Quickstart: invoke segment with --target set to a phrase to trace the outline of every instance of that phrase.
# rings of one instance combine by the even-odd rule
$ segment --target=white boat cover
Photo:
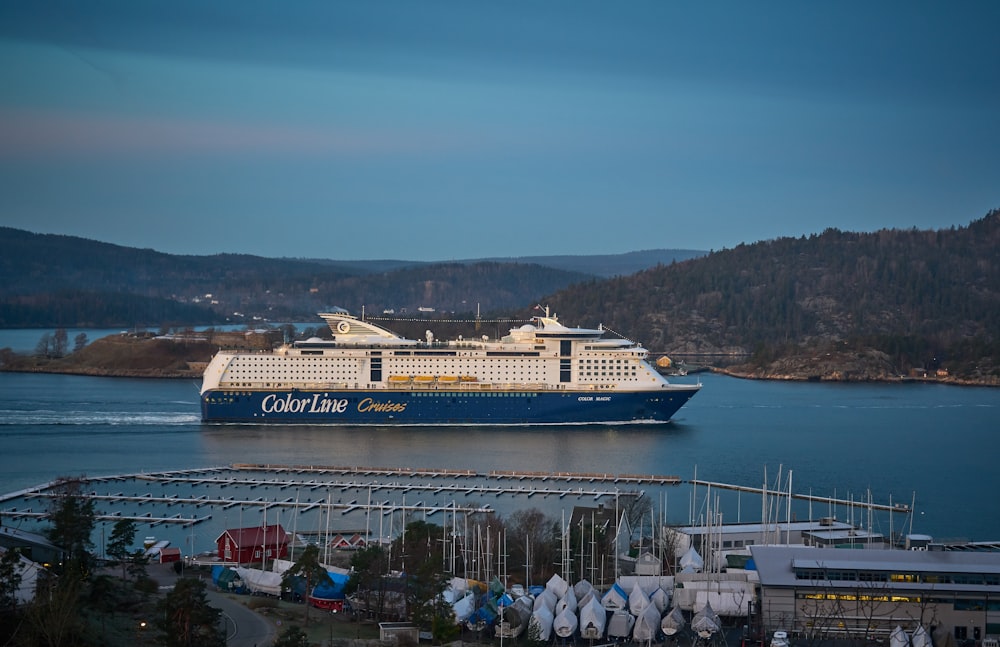
[[[243,581],[248,590],[254,593],[259,593],[276,596],[280,596],[282,575],[274,572],[240,567],[236,567],[235,570]]]
[[[698,572],[702,570],[704,566],[704,560],[695,549],[691,546],[680,559],[679,564],[682,570],[686,571],[690,568],[693,572]]]
[[[558,637],[565,638],[569,638],[573,636],[578,626],[578,619],[575,610],[571,610],[567,608],[558,614],[553,621],[553,631]]]
[[[647,606],[650,606],[651,602],[647,594],[643,590],[637,581],[633,586],[628,598],[629,608],[630,612],[638,618],[645,610]]]
[[[578,606],[573,587],[568,587],[565,595],[556,603],[555,612],[557,618],[562,611],[567,610],[575,614]]]
[[[912,647],[932,647],[932,642],[930,637],[922,625],[918,625],[913,631],[910,638]]]
[[[686,623],[683,613],[679,607],[675,606],[662,617],[660,624],[661,629],[666,636],[672,636],[682,630]]]
[[[462,598],[453,603],[452,607],[455,617],[456,623],[462,623],[466,622],[475,610],[475,595],[470,592],[466,592]]]
[[[602,604],[606,609],[610,610],[627,609],[628,597],[624,590],[616,582],[604,595],[601,599]]]
[[[558,574],[553,574],[546,584],[546,590],[550,590],[554,593],[557,600],[564,597],[569,586],[567,582]]]
[[[659,613],[662,614],[667,609],[670,604],[671,599],[669,594],[661,588],[657,588],[650,596],[650,600],[656,607]]]
[[[752,588],[750,590],[710,591],[701,590],[696,593],[695,609],[709,604],[718,616],[733,617],[746,616],[749,609],[749,603],[753,598],[754,594]]]
[[[546,589],[535,598],[533,602],[533,611],[543,607],[547,608],[552,614],[554,616],[555,607],[558,602],[557,596],[550,590]]]
[[[889,643],[890,647],[908,647],[909,643],[909,638],[901,626],[897,625],[890,634]]]
[[[591,640],[602,640],[607,622],[607,611],[595,596],[591,594],[587,602],[581,605],[579,609],[579,622],[581,638]]]
[[[585,596],[592,591],[594,587],[592,585],[588,580],[582,579],[573,586],[573,589],[576,599],[581,602]]]
[[[680,606],[682,610],[692,612],[703,607],[706,601],[711,601],[713,607],[723,615],[736,615],[732,607],[745,608],[745,601],[753,600],[755,596],[755,591],[753,583],[747,581],[727,580],[705,580],[691,580],[683,582],[683,586],[674,589],[672,600],[675,605]],[[707,592],[720,595],[718,599],[709,596]],[[731,600],[723,601],[723,597]]]
[[[721,628],[721,622],[719,617],[712,608],[710,604],[706,602],[703,608],[692,617],[691,628],[704,638],[711,636]]]
[[[537,632],[537,640],[544,642],[548,642],[551,638],[554,618],[552,611],[545,604],[540,607],[535,609],[529,622],[529,632]]]
[[[636,642],[650,642],[656,639],[660,626],[660,614],[653,604],[647,604],[644,610],[637,617],[634,625],[632,638]]]
[[[607,635],[609,640],[618,639],[625,639],[630,638],[635,621],[635,617],[625,609],[619,609],[612,614],[608,621],[608,628]]]
[[[469,582],[466,578],[452,577],[449,582],[448,587],[459,594],[463,594],[470,589]],[[460,595],[456,595],[457,600]]]

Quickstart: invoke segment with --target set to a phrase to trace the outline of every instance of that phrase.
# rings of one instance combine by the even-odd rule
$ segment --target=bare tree
[[[68,351],[68,334],[65,328],[57,328],[54,333],[52,340],[52,353],[54,357],[62,357],[66,355]]]

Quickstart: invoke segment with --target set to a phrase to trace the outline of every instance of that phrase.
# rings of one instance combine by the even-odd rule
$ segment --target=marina
[[[927,556],[929,565],[943,561],[943,551],[885,551],[898,528],[926,534],[952,553],[996,550],[996,517],[987,513],[995,490],[996,391],[921,385],[865,385],[793,384],[739,380],[708,374],[704,393],[684,407],[685,415],[664,426],[643,425],[532,429],[465,426],[367,427],[304,425],[201,424],[196,402],[197,384],[187,381],[107,379],[46,375],[5,376],[0,431],[5,461],[0,481],[0,520],[7,535],[43,530],[54,483],[64,478],[77,478],[102,514],[93,534],[94,554],[101,556],[115,523],[125,515],[137,518],[136,536],[192,564],[220,564],[218,540],[228,529],[281,525],[290,535],[290,549],[313,543],[345,552],[398,537],[405,523],[422,521],[461,533],[441,562],[457,573],[484,581],[487,574],[520,575],[521,558],[498,564],[497,537],[496,530],[517,511],[538,512],[565,529],[605,508],[605,520],[627,492],[643,492],[660,523],[689,536],[693,545],[754,546],[810,540],[820,554],[857,564],[860,553]],[[556,556],[560,574],[574,583],[583,573],[603,592],[612,590],[611,560],[588,563]],[[686,579],[682,595],[687,621],[699,610],[700,589]],[[977,617],[956,616],[955,626],[990,628]],[[494,538],[493,549],[476,542],[476,527]],[[649,513],[636,534],[648,538],[652,525]],[[781,618],[773,618],[774,629],[796,630]],[[826,548],[846,541],[862,551]],[[637,556],[630,568],[646,566]],[[782,599],[772,588],[768,600]]]
[[[911,508],[914,530],[945,540],[990,541],[1000,536],[995,517],[981,512],[989,507],[988,493],[999,487],[994,464],[996,391],[925,385],[839,385],[760,382],[705,375],[710,388],[690,402],[687,415],[665,426],[641,425],[536,429],[457,426],[419,427],[341,427],[314,425],[206,425],[199,423],[196,383],[182,380],[116,380],[73,376],[0,374],[4,387],[0,433],[5,459],[0,481],[0,508],[45,510],[40,498],[27,505],[12,494],[34,490],[61,477],[84,475],[94,484],[86,489],[104,495],[175,495],[179,499],[283,500],[298,496],[300,509],[328,497],[323,482],[354,483],[365,488],[354,492],[330,491],[330,501],[368,503],[367,485],[387,486],[371,500],[399,505],[406,486],[406,504],[451,505],[490,506],[502,514],[519,507],[538,507],[553,515],[574,503],[593,504],[593,498],[571,496],[569,490],[642,490],[665,509],[667,523],[688,525],[692,520],[691,489],[721,497],[725,523],[758,520],[760,489],[788,491],[768,478],[782,464],[795,470],[792,516],[830,515],[825,496],[837,502],[845,519],[871,501],[884,530],[888,526],[883,506]],[[238,515],[238,507],[174,504],[155,516],[167,518],[179,513],[187,520],[213,515],[213,520],[196,524],[197,538],[222,517]],[[221,485],[205,490],[179,481],[168,487],[157,481],[100,483],[99,478],[217,479]],[[342,517],[351,528],[364,528],[363,515],[357,510]],[[474,490],[523,487],[525,495],[511,496]],[[940,430],[960,429],[953,443]],[[578,475],[575,481],[552,480],[563,474]],[[242,478],[260,481],[257,486],[236,484]],[[148,502],[137,509],[142,515],[154,509]],[[109,512],[126,511],[102,501]],[[276,468],[258,474],[249,467]],[[562,499],[545,489],[567,492]],[[264,485],[280,479],[290,485]],[[929,474],[948,474],[930,482]]]
[[[626,508],[626,501],[645,495],[654,505],[663,505],[666,490],[688,487],[693,504],[688,522],[694,524],[700,518],[694,498],[727,489],[757,494],[780,502],[792,498],[820,501],[835,508],[856,507],[909,517],[911,507],[804,495],[667,475],[486,470],[472,470],[254,464],[243,463],[205,468],[76,478],[80,496],[95,502],[96,520],[104,524],[126,519],[137,523],[144,532],[159,528],[165,538],[185,544],[189,553],[207,550],[207,543],[227,528],[278,521],[302,537],[318,538],[330,532],[358,533],[372,541],[388,541],[410,521],[419,519],[446,525],[461,516],[505,514],[528,507],[537,507],[553,515],[575,506],[596,506],[617,511]],[[0,518],[5,526],[43,525],[51,499],[60,496],[60,481],[53,481],[0,496]],[[202,542],[195,543],[195,527]],[[785,508],[780,514],[791,516]]]

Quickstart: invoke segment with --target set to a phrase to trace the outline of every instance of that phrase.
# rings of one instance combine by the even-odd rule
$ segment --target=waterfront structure
[[[218,558],[223,561],[241,564],[287,558],[289,539],[288,532],[279,524],[245,528],[227,529],[216,539]]]
[[[1000,634],[1000,552],[959,552],[928,550],[851,550],[797,546],[775,546],[753,545],[750,550],[759,576],[761,599],[756,611],[766,632],[784,630],[802,639],[850,638],[860,640],[888,639],[897,626],[909,633],[919,630],[935,635],[935,644],[983,639],[988,635]]]
[[[339,312],[319,314],[329,325],[333,340],[310,339],[281,346],[273,351],[222,350],[216,354],[204,372],[200,398],[203,421],[224,422],[395,425],[471,424],[488,425],[619,423],[665,423],[701,388],[700,384],[672,384],[647,361],[648,350],[625,338],[605,337],[606,330],[566,327],[547,313],[497,339],[462,339],[438,342],[429,330],[424,341],[406,339],[366,319]]]
[[[63,549],[52,543],[48,538],[41,534],[6,525],[0,525],[0,549],[16,549],[20,555],[35,562],[46,565],[61,562],[64,555]]]
[[[728,554],[746,554],[750,546],[765,544],[786,544],[797,545],[810,543],[814,533],[842,533],[846,535],[855,529],[850,523],[838,521],[830,516],[816,520],[760,523],[741,523],[709,525],[694,525],[674,527],[664,525],[661,529],[661,541],[668,547],[677,561],[692,548],[708,562],[719,565],[724,564]],[[864,543],[858,542],[854,547],[866,547]],[[680,564],[673,564],[678,571]],[[876,546],[884,547],[881,541]]]

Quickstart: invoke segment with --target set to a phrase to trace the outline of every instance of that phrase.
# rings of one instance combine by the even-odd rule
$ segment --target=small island
[[[60,352],[59,344],[45,353],[16,353],[8,348],[0,349],[0,370],[11,372],[57,373],[112,377],[176,378],[199,379],[212,356],[221,348],[269,349],[281,335],[280,331],[239,331],[227,332],[209,330],[198,332],[186,332],[160,335],[150,332],[125,332],[100,338],[69,352]]]
[[[151,332],[124,332],[97,339],[70,352],[58,353],[16,353],[8,348],[0,349],[0,371],[75,374],[88,376],[199,379],[211,358],[220,348],[235,349],[267,350],[282,341],[282,330],[246,331],[210,331],[158,334]],[[842,343],[816,349],[802,348],[786,349],[785,354],[753,355],[738,363],[700,364],[698,369],[745,379],[815,382],[926,382],[978,386],[1000,386],[1000,378],[991,370],[953,371],[945,366],[900,368],[887,353],[871,348],[848,348]]]

